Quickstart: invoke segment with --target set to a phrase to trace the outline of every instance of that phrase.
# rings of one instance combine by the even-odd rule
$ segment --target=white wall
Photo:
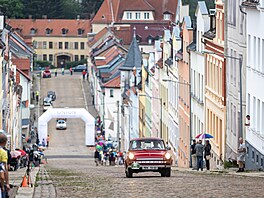
[[[30,103],[30,83],[27,78],[25,78],[21,73],[20,75],[20,85],[21,85],[23,89],[22,93],[22,97],[21,101],[25,101],[27,100],[29,101],[28,106]],[[29,119],[30,117],[30,111],[29,106],[27,107],[22,107],[22,119]]]

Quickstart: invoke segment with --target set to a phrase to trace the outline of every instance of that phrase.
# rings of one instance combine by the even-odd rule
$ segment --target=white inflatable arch
[[[53,109],[49,109],[41,115],[38,119],[38,133],[40,142],[44,139],[46,142],[48,127],[48,122],[53,118],[81,118],[85,123],[85,142],[86,146],[94,146],[95,142],[95,119],[86,109],[82,108],[51,108]]]

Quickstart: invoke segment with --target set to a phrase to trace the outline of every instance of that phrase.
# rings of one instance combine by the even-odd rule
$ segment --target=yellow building
[[[10,24],[14,30],[20,34],[25,40],[27,44],[34,47],[37,56],[35,60],[44,61],[49,61],[53,65],[57,67],[65,66],[65,62],[72,61],[79,61],[84,59],[88,56],[87,34],[91,32],[90,20],[83,20],[79,19],[75,20],[48,19],[10,19]]]

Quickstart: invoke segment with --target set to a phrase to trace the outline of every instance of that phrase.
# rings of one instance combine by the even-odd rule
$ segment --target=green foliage
[[[34,65],[36,66],[34,67],[49,67],[53,68],[54,66],[50,63],[52,62],[46,61],[36,61]]]
[[[195,12],[198,4],[198,0],[182,0],[182,4],[185,5],[189,4],[189,13],[192,19],[196,18],[195,17]],[[216,8],[215,7],[214,0],[204,0],[207,6],[208,11],[210,9]]]
[[[22,18],[24,15],[23,10],[24,12],[24,6],[21,0],[0,0],[0,9],[3,13],[5,15],[9,17],[10,18]]]
[[[69,69],[71,67],[77,66],[78,65],[82,65],[87,63],[87,60],[85,59],[78,61],[66,62],[66,67],[64,68]]]
[[[237,164],[234,163],[229,161],[224,161],[224,168],[227,169],[235,167],[237,167]]]
[[[96,13],[100,7],[103,1],[104,0],[82,0],[81,6],[82,14],[83,12],[82,16],[86,18],[92,18]]]

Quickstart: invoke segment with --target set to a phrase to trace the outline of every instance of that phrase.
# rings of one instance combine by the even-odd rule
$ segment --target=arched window
[[[36,33],[36,29],[35,28],[31,28],[30,30],[30,34],[33,35],[37,34]]]

